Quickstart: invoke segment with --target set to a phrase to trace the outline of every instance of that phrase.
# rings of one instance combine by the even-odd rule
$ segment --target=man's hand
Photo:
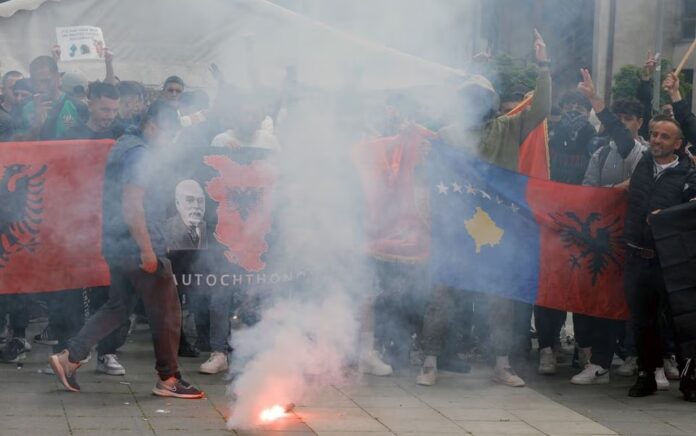
[[[616,189],[627,190],[629,189],[630,181],[630,179],[614,185],[612,187]]]
[[[48,115],[51,110],[53,106],[53,101],[44,101],[43,96],[36,94],[33,99],[35,108],[34,118],[33,122],[34,126],[42,126],[48,118]]]
[[[142,252],[140,258],[141,256],[141,261],[140,268],[144,271],[151,274],[156,272],[158,265],[158,261],[157,257],[153,251],[147,252]]]
[[[546,45],[543,39],[537,29],[534,29],[534,33],[535,37],[534,46],[536,58],[537,62],[548,62],[548,59],[546,51]]]
[[[662,84],[663,89],[668,93],[673,103],[683,100],[680,92],[680,82],[678,76],[673,72],[669,72]]]
[[[597,97],[595,87],[591,75],[587,69],[582,69],[580,70],[583,80],[582,82],[578,83],[577,87],[580,92],[590,100],[596,99]]]
[[[61,58],[61,52],[62,54],[61,47],[58,45],[54,45],[51,49],[51,55],[55,62],[59,62]]]
[[[641,78],[643,81],[647,81],[651,79],[655,71],[657,66],[657,62],[656,57],[652,54],[652,50],[648,50],[648,56],[646,61],[641,72]]]
[[[603,111],[606,107],[604,101],[597,95],[593,81],[591,75],[587,69],[581,69],[580,71],[583,79],[584,80],[577,85],[577,90],[589,99],[596,114]]]
[[[112,51],[111,51],[106,47],[104,47],[103,52],[105,63],[109,64],[113,62],[114,56]]]
[[[486,50],[478,53],[473,56],[472,61],[482,64],[486,64],[490,62],[492,58],[492,56],[489,48],[486,48]]]
[[[225,83],[225,78],[223,73],[219,68],[216,63],[211,63],[209,67],[209,70],[212,76],[216,81],[217,83],[221,85]]]

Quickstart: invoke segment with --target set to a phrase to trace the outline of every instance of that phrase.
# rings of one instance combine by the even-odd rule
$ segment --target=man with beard
[[[89,116],[87,122],[78,124],[69,130],[64,137],[66,139],[116,139],[123,133],[121,129],[114,126],[120,104],[120,95],[116,87],[106,83],[98,82],[89,87],[88,110]]]
[[[655,242],[650,224],[650,217],[661,210],[696,199],[696,173],[689,158],[678,153],[684,142],[681,127],[673,118],[659,114],[651,121],[649,152],[645,153],[633,172],[629,187],[629,205],[623,234],[627,245],[627,252],[624,276],[625,290],[634,325],[639,369],[637,380],[627,394],[632,397],[642,397],[655,393],[657,389],[655,370],[660,366],[662,358],[658,319],[661,307],[668,307],[667,293],[662,271],[655,247]],[[684,392],[685,398],[691,399],[693,392]]]
[[[205,196],[202,188],[199,183],[194,180],[183,180],[176,185],[175,192],[175,202],[177,215],[170,217],[165,224],[164,232],[167,243],[168,250],[194,250],[207,248],[206,224],[203,220],[205,212]],[[179,356],[188,357],[197,357],[200,353],[195,344],[197,335],[193,311],[189,307],[192,299],[195,304],[200,299],[187,293],[184,286],[179,284],[178,289],[182,306],[182,328],[180,337]]]
[[[166,242],[161,228],[166,219],[166,209],[168,202],[161,185],[162,177],[169,169],[165,165],[168,149],[181,127],[176,109],[165,102],[156,102],[149,109],[137,135],[123,135],[112,149],[106,164],[103,201],[103,224],[102,251],[110,269],[111,282],[108,301],[87,322],[77,335],[70,339],[67,349],[50,356],[49,361],[60,382],[70,391],[77,392],[81,389],[76,380],[76,372],[91,347],[126,322],[138,298],[142,298],[152,332],[159,379],[152,391],[154,395],[189,399],[202,398],[204,394],[181,378],[177,358],[181,320],[181,310],[170,262],[166,257]]]
[[[30,78],[36,93],[33,100],[27,103],[23,109],[23,126],[25,130],[22,136],[23,140],[48,140],[60,138],[79,121],[79,114],[73,102],[60,90],[61,80],[57,65],[54,59],[48,56],[40,56],[32,61],[30,65]]]

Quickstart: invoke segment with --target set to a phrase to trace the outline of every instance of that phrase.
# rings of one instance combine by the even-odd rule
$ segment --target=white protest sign
[[[61,61],[90,60],[98,60],[103,59],[105,43],[101,28],[90,26],[76,26],[72,27],[56,27],[57,42],[61,50]]]

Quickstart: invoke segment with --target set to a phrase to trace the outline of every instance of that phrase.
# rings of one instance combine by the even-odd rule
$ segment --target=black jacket
[[[696,116],[692,113],[690,108],[685,100],[682,100],[672,104],[675,118],[680,123],[683,134],[687,141],[692,144],[696,144]]]
[[[663,171],[656,180],[654,173],[654,159],[650,153],[646,152],[636,167],[630,180],[629,193],[629,204],[624,227],[624,237],[627,242],[645,248],[654,248],[655,244],[650,226],[647,221],[649,215],[653,210],[664,209],[684,203],[696,197],[696,172],[687,158],[681,158],[677,166]]]

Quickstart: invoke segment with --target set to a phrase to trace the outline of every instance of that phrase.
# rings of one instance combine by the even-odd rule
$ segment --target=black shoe
[[[6,363],[17,363],[21,361],[26,359],[26,353],[27,349],[25,348],[24,341],[18,338],[13,338],[7,343],[6,347],[2,350],[1,357],[2,361]]]
[[[635,383],[629,390],[628,396],[633,397],[644,397],[653,394],[657,391],[657,386],[655,378],[654,373],[650,373],[642,371],[638,375],[637,379]]]
[[[200,351],[194,346],[189,344],[185,341],[181,341],[179,349],[178,356],[183,357],[190,357],[194,358],[200,356]]]
[[[35,343],[49,345],[57,345],[58,341],[55,337],[51,329],[47,326],[42,332],[34,336],[33,339]]]
[[[696,362],[693,361],[693,359],[687,359],[684,365],[684,367],[681,373],[680,384],[679,388],[683,395],[685,401],[696,402]]]
[[[188,383],[181,379],[176,379],[175,383],[170,385],[170,384],[164,381],[158,381],[152,391],[153,395],[164,397],[172,397],[186,399],[198,399],[203,398],[205,394]]]

